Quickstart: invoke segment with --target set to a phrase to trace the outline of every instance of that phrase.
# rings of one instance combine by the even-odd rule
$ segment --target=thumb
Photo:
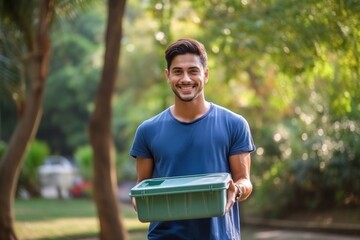
[[[232,179],[229,181],[229,185],[227,191],[227,202],[225,208],[226,212],[228,212],[234,204],[237,201],[235,200],[236,194],[236,188],[234,183]]]

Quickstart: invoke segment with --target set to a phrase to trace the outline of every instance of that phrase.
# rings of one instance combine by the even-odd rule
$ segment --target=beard
[[[184,102],[191,102],[195,99],[200,95],[201,95],[201,91],[194,93],[196,94],[183,95],[179,93],[180,92],[175,89],[172,89],[173,93],[177,96],[177,98]]]

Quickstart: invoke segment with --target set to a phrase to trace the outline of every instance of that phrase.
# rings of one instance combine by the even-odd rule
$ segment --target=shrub
[[[92,149],[90,145],[86,145],[78,148],[75,153],[75,158],[76,164],[79,170],[80,174],[85,180],[90,180],[90,182],[93,178],[93,153]]]
[[[46,143],[36,140],[34,140],[30,145],[30,146],[25,157],[24,162],[19,179],[18,188],[23,188],[32,196],[39,196],[40,192],[39,190],[38,177],[37,171],[39,166],[44,162],[45,158],[49,155],[50,151],[48,146]]]
[[[1,141],[0,142],[0,161],[2,157],[5,152],[7,146],[5,142]]]
[[[273,129],[263,127],[268,137],[272,131],[275,137],[263,139],[258,146],[264,148],[264,154],[254,157],[253,169],[252,173],[255,183],[254,200],[261,212],[267,216],[280,217],[296,209],[311,210],[325,208],[350,207],[360,207],[360,152],[359,148],[360,142],[360,128],[357,122],[349,119],[333,120],[319,116],[311,124],[302,122],[301,118],[292,120],[288,122],[284,121],[278,126]]]

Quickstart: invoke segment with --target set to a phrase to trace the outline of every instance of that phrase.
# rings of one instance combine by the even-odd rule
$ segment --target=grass
[[[99,230],[95,204],[89,199],[63,200],[30,199],[28,200],[15,200],[15,214],[16,218],[15,225],[17,235],[19,239],[28,240],[96,240]],[[129,232],[130,240],[142,240],[146,239],[146,232],[148,225],[138,221],[136,214],[132,207],[128,204],[121,204],[120,209],[123,217],[126,230]],[[324,219],[329,220],[330,218],[335,222],[344,223],[348,222],[355,223],[360,223],[359,210],[343,211],[336,212],[329,212],[313,213],[309,216],[303,214],[295,219],[303,222],[308,220],[318,222]],[[259,229],[245,226],[242,230],[243,239],[249,240],[260,239],[290,239],[297,240],[301,239],[322,240],[326,238],[311,236],[308,238],[303,238],[303,234],[298,234],[299,236],[290,238],[270,237],[272,236],[257,238],[257,234],[263,235],[267,233],[273,233],[273,231]],[[279,230],[274,230],[280,234]]]
[[[26,200],[15,200],[15,228],[19,239],[28,240],[81,239],[96,239],[99,229],[95,206],[93,202],[89,199],[63,200],[51,199],[30,199]],[[121,213],[124,218],[124,222],[126,229],[130,234],[130,240],[136,240],[145,239],[145,234],[148,224],[141,223],[138,219],[135,212],[129,204],[121,204],[120,209]]]

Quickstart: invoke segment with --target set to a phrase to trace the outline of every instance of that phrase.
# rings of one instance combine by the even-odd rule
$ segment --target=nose
[[[184,73],[183,79],[181,80],[186,81],[191,81],[191,79],[187,73]]]

